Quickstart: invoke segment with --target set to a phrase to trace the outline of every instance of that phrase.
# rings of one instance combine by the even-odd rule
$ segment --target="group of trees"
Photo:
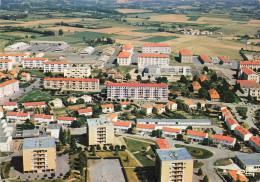
[[[55,32],[54,31],[46,30],[44,31],[38,30],[31,28],[27,28],[19,26],[18,27],[10,26],[5,26],[4,29],[5,32],[13,32],[15,31],[28,32],[36,33],[45,35],[46,36],[55,36]]]
[[[61,145],[65,145],[70,144],[71,149],[73,149],[75,151],[77,149],[76,140],[74,135],[71,135],[71,133],[69,129],[67,131],[61,127],[60,129],[59,136],[60,143],[61,144],[57,145],[57,149],[58,151],[61,150]]]
[[[156,78],[156,83],[163,83],[167,84],[168,82],[168,81],[167,77],[156,77],[155,80]]]
[[[1,14],[0,19],[7,20],[13,20],[20,19],[24,19],[28,17],[28,14],[24,13],[21,13],[17,14],[8,14],[2,15]]]
[[[82,39],[84,42],[90,46],[94,47],[98,45],[114,44],[115,42],[115,40],[109,37],[106,38],[104,37],[99,38],[95,39],[86,39],[85,35]]]

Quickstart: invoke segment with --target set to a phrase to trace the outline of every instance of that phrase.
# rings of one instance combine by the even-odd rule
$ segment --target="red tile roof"
[[[78,112],[79,114],[84,113],[92,112],[93,111],[91,107],[84,109],[79,109]]]
[[[200,59],[201,59],[206,63],[212,63],[212,61],[208,56],[204,55],[200,55]]]
[[[124,105],[130,105],[132,103],[128,102],[122,102],[119,104]]]
[[[106,118],[111,118],[112,120],[117,117],[117,114],[115,113],[111,113],[107,115]]]
[[[101,108],[107,108],[114,107],[114,105],[112,104],[107,104],[105,105],[101,105]]]
[[[26,61],[35,60],[47,60],[47,58],[41,57],[35,57],[31,58],[23,58],[22,60]]]
[[[9,116],[17,116],[18,114],[18,112],[7,112],[6,115]]]
[[[164,127],[163,126],[162,131],[166,131],[179,133],[181,130],[181,129],[174,128]]]
[[[130,127],[131,123],[129,122],[114,122],[116,121],[113,122],[114,126],[119,126]]]
[[[100,80],[96,79],[84,78],[44,78],[44,81],[77,81],[92,82],[96,82]]]
[[[153,107],[157,109],[164,108],[166,107],[163,105],[154,105]]]
[[[237,80],[237,84],[240,84],[240,87],[243,88],[259,88],[260,87],[259,83],[256,83],[255,80]]]
[[[214,136],[213,134],[213,139],[216,139],[230,142],[234,142],[235,138],[227,136],[215,134]]]
[[[213,89],[209,89],[211,90],[208,90],[209,95],[210,93],[210,98],[213,99],[219,99],[220,97],[217,91]]]
[[[0,62],[11,62],[13,60],[7,59],[0,59]]]
[[[43,119],[52,119],[53,115],[45,115],[44,114]]]
[[[43,102],[32,102],[24,103],[22,104],[26,107],[27,106],[35,106],[42,105],[46,105],[45,101],[41,101]]]
[[[161,149],[167,149],[171,148],[169,144],[166,139],[156,139],[156,142],[160,150]]]
[[[238,126],[234,129],[236,130],[243,135],[250,134],[251,134],[249,131],[244,128],[240,126]]]
[[[3,87],[13,83],[18,82],[18,80],[11,80],[4,82],[0,84],[0,87]]]
[[[2,105],[6,106],[17,105],[17,102],[6,102]]]
[[[200,81],[202,82],[206,80],[208,80],[206,76],[204,75],[200,75],[202,76],[199,76]]]
[[[191,135],[198,136],[206,137],[207,135],[207,133],[200,132],[198,131],[188,130],[187,133],[187,135]]]
[[[166,104],[167,106],[175,104],[174,102],[170,101]]]
[[[26,54],[20,53],[10,53],[6,54],[0,54],[0,56],[28,56]]]
[[[64,120],[73,121],[77,119],[74,117],[59,117],[56,119],[60,120]]]
[[[133,45],[129,44],[125,44],[122,49],[131,50],[133,47]]]
[[[140,57],[144,57],[157,58],[169,58],[169,56],[168,55],[160,54],[141,54],[137,56]]]
[[[201,87],[201,86],[198,81],[194,81],[193,80],[192,85],[194,91],[198,91]]]
[[[69,64],[69,62],[67,61],[48,61],[46,62],[42,63],[44,64]]]
[[[260,147],[260,138],[256,136],[254,136],[249,139],[250,140],[256,144],[256,145]]]
[[[260,65],[260,61],[240,61],[240,65]]]
[[[221,110],[222,114],[226,113],[227,112],[231,112],[226,108],[222,109]]]
[[[19,113],[18,112],[17,117],[28,117],[30,115],[27,113]]]
[[[141,107],[143,108],[148,109],[153,107],[151,106],[146,105]]]
[[[196,103],[193,103],[193,102],[189,100],[185,100],[183,103],[188,106],[194,105]]]
[[[35,113],[34,118],[43,118],[44,115],[42,114],[36,114]]]
[[[250,181],[246,178],[247,177],[242,174],[239,174],[239,171],[237,170],[228,170],[228,174],[230,175],[233,180],[237,182],[239,180],[241,182],[247,182]]]
[[[239,123],[232,117],[230,117],[226,119],[229,124],[232,125],[236,124],[239,125]]]
[[[120,52],[117,57],[120,58],[129,58],[131,56],[131,52],[123,51],[124,52]]]
[[[179,51],[181,55],[192,55],[191,51],[186,49],[183,49]]]
[[[219,59],[224,63],[231,63],[231,60],[230,60],[223,56],[218,56]]]
[[[144,47],[170,47],[170,45],[168,44],[157,44],[148,43],[141,45]]]
[[[136,128],[140,128],[151,129],[155,129],[156,126],[155,125],[143,124],[138,124],[137,123]]]
[[[256,74],[256,72],[255,72],[251,69],[247,67],[243,67],[242,66],[241,71],[247,75]]]
[[[163,83],[157,84],[152,84],[136,83],[108,83],[107,86],[116,86],[131,87],[168,87],[167,85]]]

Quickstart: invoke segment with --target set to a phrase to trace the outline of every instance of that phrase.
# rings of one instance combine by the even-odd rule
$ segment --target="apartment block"
[[[136,127],[139,133],[149,135],[153,134],[152,133],[152,131],[156,129],[156,125],[146,124],[136,124]]]
[[[44,88],[47,89],[58,89],[74,91],[89,91],[87,92],[95,91],[99,91],[99,79],[95,79],[79,78],[44,78]]]
[[[239,69],[241,70],[239,74],[239,79],[244,80],[253,80],[257,82],[255,83],[259,83],[259,79],[260,81],[259,77],[258,73],[257,73],[251,69],[247,67],[243,67]]]
[[[22,61],[23,68],[44,68],[44,64],[43,63],[48,61],[48,59],[43,57],[36,57],[32,58],[23,58]]]
[[[245,96],[249,96],[257,98],[259,101],[260,97],[260,84],[255,82],[255,80],[237,80],[237,84],[240,84],[241,89],[244,91],[243,95]]]
[[[133,48],[135,47],[131,44],[125,44],[122,48],[122,52],[129,52],[133,53]]]
[[[24,108],[28,109],[37,108],[45,108],[46,106],[46,102],[44,101],[40,102],[29,102],[21,104],[25,107]]]
[[[120,65],[130,65],[131,63],[132,52],[124,51],[125,52],[120,52],[118,56],[117,57],[117,63]]]
[[[64,68],[64,77],[71,78],[88,78],[91,74],[91,67],[67,67],[69,68]]]
[[[156,148],[159,149],[167,149],[171,148],[169,144],[166,139],[156,139],[155,144]]]
[[[76,120],[76,117],[58,117],[57,119],[57,123],[62,125],[63,126],[68,126],[72,124],[72,122]]]
[[[169,63],[170,59],[168,55],[160,54],[141,54],[139,55],[138,56],[138,65],[142,66],[155,65],[156,65],[160,67],[161,66],[169,66]]]
[[[10,151],[12,142],[12,137],[13,127],[8,127],[7,124],[6,120],[2,119],[1,121],[0,119],[0,149],[1,153],[2,151],[6,152]]]
[[[179,148],[177,149],[156,149],[156,150],[155,172],[157,177],[157,181],[164,182],[168,181],[179,182],[192,182],[193,174],[193,160],[187,149],[183,148]]]
[[[88,141],[88,145],[109,145],[114,144],[114,127],[113,123],[110,118],[95,118],[91,119],[87,119],[87,129]]]
[[[213,136],[213,142],[218,145],[220,145],[224,147],[230,147],[230,148],[234,147],[234,146],[236,142],[236,138],[231,137],[227,136],[225,136],[216,134],[214,135]]]
[[[14,80],[9,80],[4,82],[0,84],[0,98],[3,98],[8,96],[19,91],[19,81],[17,80],[12,79]]]
[[[162,83],[158,84],[151,84],[133,83],[108,83],[106,87],[107,87],[107,98],[114,99],[135,99],[140,100],[138,99],[157,100],[167,100],[168,98],[168,87],[167,85]]]
[[[253,137],[249,138],[249,145],[253,148],[258,152],[260,152],[260,138],[256,136],[251,136]]]
[[[27,54],[19,53],[8,53],[6,54],[0,54],[0,59],[8,59],[12,60],[13,63],[17,62],[21,62],[23,58],[27,58],[28,56]]]
[[[23,146],[23,172],[26,173],[43,173],[53,171],[57,170],[56,169],[56,155],[55,138],[53,137],[47,137],[45,138],[30,138],[24,139]]]
[[[249,141],[249,137],[250,139],[253,135],[253,134],[249,132],[249,131],[244,128],[240,126],[237,126],[234,131],[234,134],[240,138],[244,141]]]
[[[8,59],[0,59],[0,70],[9,70],[9,71],[13,69],[12,62],[12,60]]]
[[[179,58],[182,64],[183,63],[193,63],[193,56],[191,52],[192,51],[190,51],[186,49],[183,49],[179,51]]]
[[[130,127],[131,129],[131,123],[129,122],[123,122],[115,121],[113,122],[114,126],[114,129],[115,133],[123,133],[127,132]]]
[[[142,53],[146,53],[150,54],[148,53],[157,54],[171,54],[171,46],[168,44],[153,44],[147,43],[149,44],[143,44],[142,47]]]
[[[43,63],[44,67],[44,72],[57,72],[64,73],[64,69],[69,67],[69,62],[65,61],[48,61]]]
[[[227,127],[231,130],[235,130],[236,127],[240,125],[239,124],[237,121],[237,119],[236,121],[233,117],[229,117],[228,119],[227,117],[225,124],[226,122]]]
[[[12,112],[8,112],[7,111],[6,116],[7,121],[14,121],[19,123],[20,122],[24,122],[28,119],[30,119],[30,114],[28,113]]]
[[[240,61],[238,65],[238,70],[242,67],[247,67],[253,70],[259,71],[258,70],[260,67],[260,61]]]

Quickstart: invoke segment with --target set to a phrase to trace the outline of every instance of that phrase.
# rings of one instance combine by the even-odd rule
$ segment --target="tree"
[[[59,29],[59,33],[58,31],[59,35],[63,35],[64,33],[62,29]]]
[[[111,38],[109,36],[107,39],[107,44],[114,44],[115,42],[116,41]]]
[[[194,76],[193,77],[193,81],[199,81],[199,77],[196,75]]]
[[[239,151],[241,150],[241,146],[237,141],[236,144],[234,146],[234,150]]]
[[[142,79],[141,75],[137,75],[137,81],[141,81]]]
[[[127,153],[126,157],[125,162],[129,162],[129,157]]]
[[[97,148],[96,146],[97,150],[101,150],[101,149],[100,145],[97,145]]]
[[[71,134],[70,129],[68,129],[67,136],[67,142],[69,143],[71,140]]]
[[[201,85],[203,87],[207,90],[209,90],[211,87],[211,85],[209,81],[207,80],[206,80],[202,82]]]
[[[198,176],[199,174],[200,176],[204,174],[202,168],[199,168],[198,172]]]
[[[124,151],[126,150],[126,146],[125,145],[121,145],[121,150]]]
[[[114,148],[113,145],[110,145],[109,147],[110,151],[113,151]]]
[[[188,80],[187,79],[183,74],[180,79],[180,82],[186,84],[188,83]]]
[[[96,156],[95,148],[92,152],[92,156]]]
[[[107,151],[105,150],[107,150],[107,146],[103,146],[103,150]]]
[[[76,144],[76,140],[74,135],[72,135],[71,137],[71,141],[70,145],[71,143],[71,148],[74,150],[76,150],[77,146]]]
[[[130,80],[131,79],[131,75],[128,73],[127,73],[125,78],[127,79],[125,80]]]
[[[207,90],[203,87],[199,89],[199,97],[202,98],[207,98],[208,94]]]
[[[209,181],[207,175],[205,175],[203,179],[203,182],[208,182]]]
[[[207,66],[204,66],[203,69],[204,71],[208,72],[209,70]]]
[[[177,136],[177,140],[180,141],[184,140],[183,139],[183,135],[182,134],[178,134]]]
[[[51,173],[51,177],[54,178],[55,177],[55,173]]]

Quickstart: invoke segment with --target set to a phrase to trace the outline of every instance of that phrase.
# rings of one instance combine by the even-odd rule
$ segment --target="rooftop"
[[[240,65],[260,65],[260,61],[240,61],[240,63],[239,61]]]
[[[137,119],[137,123],[142,122],[156,122],[161,123],[159,122],[167,123],[171,123],[178,122],[179,124],[186,123],[194,122],[197,123],[210,123],[212,122],[208,119],[152,119],[149,118],[145,119]]]
[[[120,52],[117,57],[120,58],[129,58],[131,56],[131,52],[123,51],[124,52]]]
[[[156,151],[159,157],[162,161],[169,161],[186,160],[192,160],[192,156],[189,153],[186,148],[178,148],[176,149],[156,149]]]
[[[44,64],[69,64],[69,62],[67,61],[48,61],[46,62],[42,63]]]
[[[90,118],[92,119],[87,119],[88,126],[98,126],[109,125],[113,125],[113,123],[111,119],[112,118]]]
[[[242,66],[241,71],[247,75],[256,74],[256,72],[255,72],[251,69],[247,67],[243,67]]]
[[[178,133],[182,130],[177,128],[176,128],[162,127],[162,130],[165,131],[174,132]]]
[[[107,104],[105,105],[101,105],[101,108],[110,108],[115,106],[112,104]]]
[[[167,149],[171,148],[169,144],[166,139],[156,139],[156,142],[160,150],[161,149]]]
[[[240,126],[238,126],[234,129],[236,130],[243,135],[250,134],[251,134],[249,131],[244,128]]]
[[[108,83],[107,86],[116,86],[131,87],[168,87],[167,85],[163,83],[157,84],[152,84],[136,83]]]
[[[55,147],[55,138],[53,137],[48,137],[44,138],[32,138],[24,139],[23,145],[23,149],[29,149],[46,148]]]
[[[31,58],[23,58],[22,60],[26,61],[35,60],[47,60],[47,58],[41,57],[35,57]]]
[[[183,49],[179,51],[181,55],[192,55],[191,51],[186,49]]]
[[[100,80],[98,79],[84,78],[44,78],[44,81],[77,81],[92,82],[97,82]]]
[[[74,117],[58,117],[57,120],[64,120],[73,121],[77,119]]]
[[[237,154],[236,157],[242,162],[246,165],[258,165],[259,167],[260,163],[260,159],[259,161],[260,157],[260,153],[255,153],[251,154]]]
[[[250,140],[260,147],[260,138],[256,136],[254,136],[249,139]]]
[[[218,56],[218,57],[222,62],[227,63],[231,63],[231,61],[225,57],[223,56]]]
[[[204,55],[200,55],[200,58],[206,63],[212,63],[212,61],[208,56]]]
[[[137,128],[151,129],[155,129],[156,126],[155,125],[147,124],[137,124],[136,127]]]
[[[122,49],[131,50],[133,47],[133,45],[129,44],[125,44]]]
[[[141,54],[137,56],[140,57],[149,57],[158,58],[156,57],[165,58],[169,58],[169,56],[168,55],[160,54]]]

